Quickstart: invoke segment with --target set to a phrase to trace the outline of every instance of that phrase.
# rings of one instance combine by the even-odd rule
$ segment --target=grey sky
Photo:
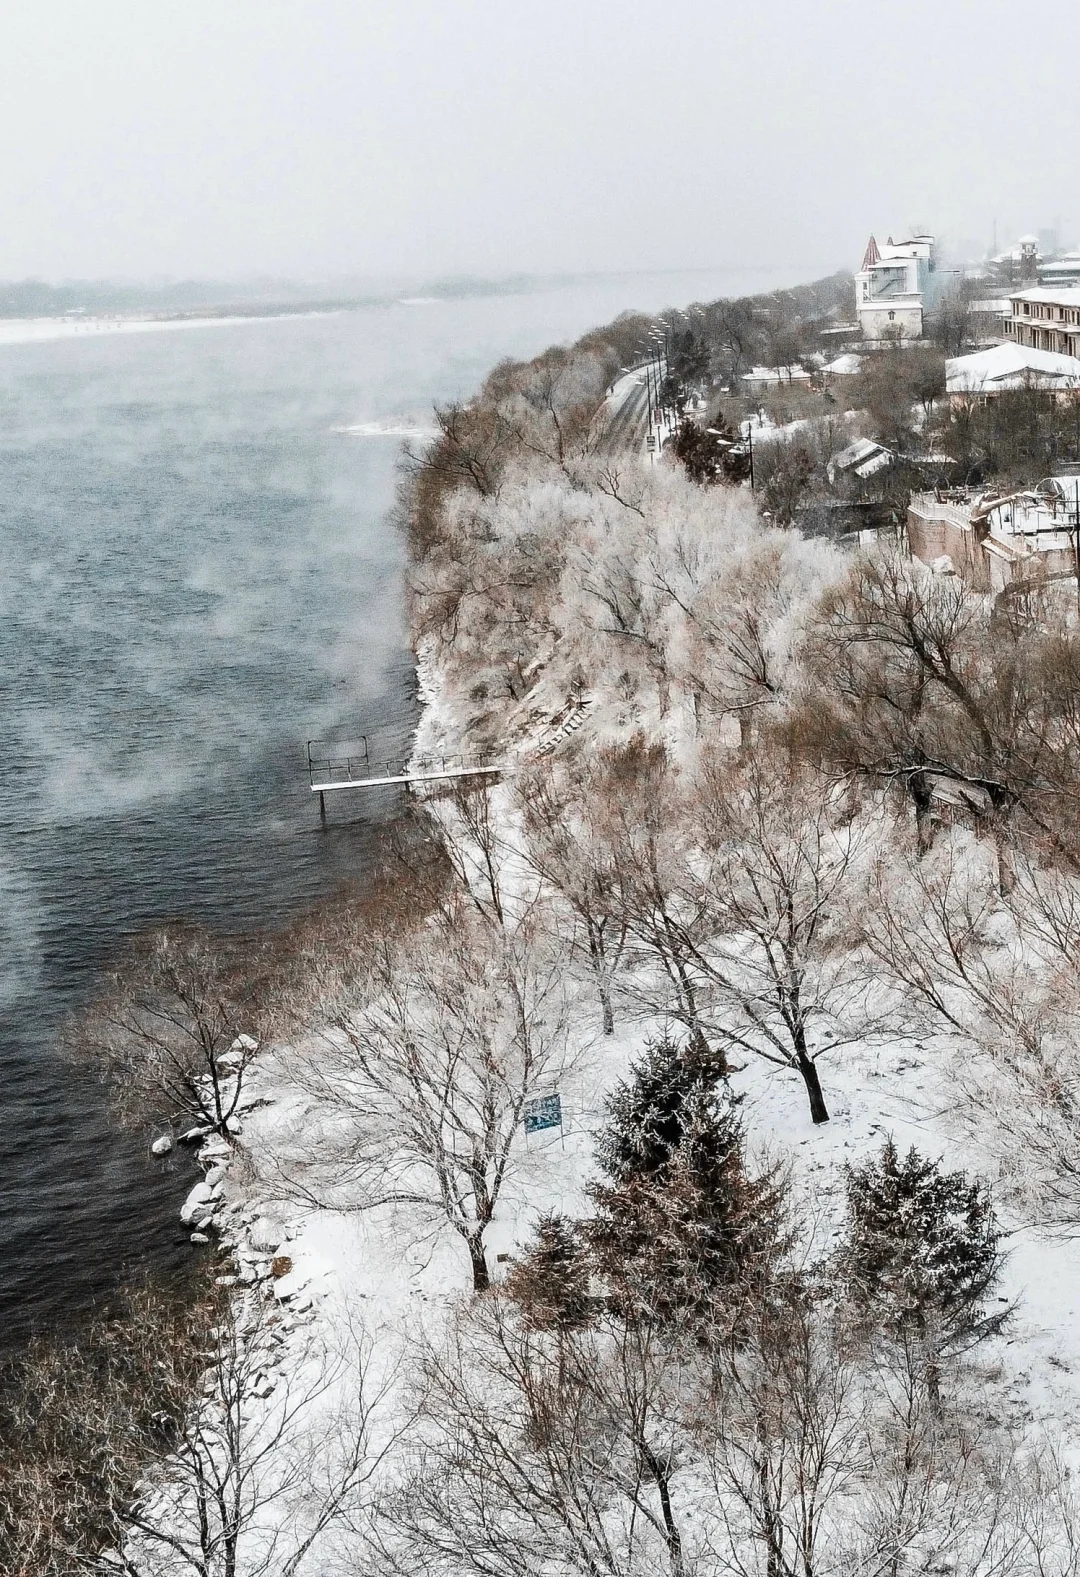
[[[917,224],[982,241],[996,216],[1001,240],[1058,220],[1069,243],[1080,242],[1077,163],[1080,146],[1080,6],[1067,0],[666,0],[7,0],[0,32],[0,277],[294,274],[639,268],[778,263],[801,275],[857,264],[865,238]]]

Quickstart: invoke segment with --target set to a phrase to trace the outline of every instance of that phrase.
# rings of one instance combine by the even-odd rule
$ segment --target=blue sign
[[[561,1097],[557,1093],[526,1100],[524,1104],[524,1129],[527,1134],[554,1127],[562,1127]]]

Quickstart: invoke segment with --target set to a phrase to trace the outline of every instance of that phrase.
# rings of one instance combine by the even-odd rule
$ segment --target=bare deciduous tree
[[[257,949],[249,949],[242,968],[229,955],[227,944],[190,930],[158,933],[130,971],[117,976],[112,990],[85,1020],[74,1025],[69,1037],[73,1055],[91,1057],[112,1085],[121,1110],[135,1119],[184,1120],[230,1139],[243,1095],[246,1075],[258,1045],[250,1030],[257,1028],[262,1007]]]
[[[336,1208],[367,1209],[394,1202],[411,1206],[452,1226],[468,1250],[476,1291],[489,1285],[483,1240],[510,1170],[526,1097],[548,1088],[570,1065],[568,1042],[571,1002],[562,956],[524,923],[511,933],[462,907],[436,915],[421,924],[370,937],[349,978],[340,982],[331,1024],[311,1054],[294,1060],[297,1080],[316,1098],[327,1120],[317,1142],[306,1136],[303,1154],[276,1162],[278,1183],[293,1193]]]
[[[865,912],[864,935],[884,974],[909,994],[909,1020],[923,1030],[947,1036],[964,1114],[996,1155],[1010,1186],[1025,1198],[1038,1217],[1061,1224],[1074,1221],[1080,1208],[1080,1173],[1074,1139],[1080,1117],[1080,1068],[1075,1047],[1080,1016],[1080,883],[1068,865],[1053,865],[1053,851],[1021,846],[1010,849],[1014,881],[1002,899],[990,856],[969,835],[954,833],[921,857],[894,845],[882,859],[874,878],[874,902]]]
[[[678,1411],[679,1335],[648,1320],[629,1325],[601,1314],[586,1328],[548,1332],[529,1328],[508,1299],[495,1293],[453,1326],[444,1344],[426,1348],[423,1365],[423,1439],[401,1492],[387,1503],[388,1545],[399,1570],[532,1577],[541,1568],[582,1577],[626,1577],[661,1565],[674,1577],[688,1568],[672,1483],[681,1465]]]
[[[332,1343],[310,1331],[303,1346],[284,1352],[281,1316],[260,1290],[235,1301],[219,1289],[182,1303],[151,1292],[131,1294],[121,1315],[105,1319],[70,1343],[37,1345],[5,1378],[2,1409],[5,1449],[0,1481],[0,1565],[20,1577],[64,1577],[108,1571],[138,1577],[186,1573],[201,1577],[297,1577],[331,1528],[348,1526],[359,1545],[365,1535],[370,1482],[409,1419],[399,1401],[393,1417],[380,1418],[378,1444],[372,1444],[371,1425],[395,1378],[391,1370],[377,1383],[370,1379],[371,1344],[352,1326]]]
[[[596,984],[605,1035],[614,1032],[614,983],[626,941],[626,924],[619,911],[617,858],[611,837],[612,828],[605,801],[593,791],[595,773],[581,767],[558,779],[551,768],[542,768],[518,779],[517,789],[526,835],[526,856],[540,877],[562,898],[577,925]]]
[[[189,1403],[178,1437],[147,1457],[135,1493],[116,1509],[122,1568],[130,1577],[145,1577],[160,1570],[160,1561],[202,1577],[297,1577],[330,1528],[347,1521],[359,1532],[367,1487],[400,1434],[401,1422],[381,1432],[378,1447],[372,1444],[371,1423],[390,1386],[388,1378],[374,1386],[369,1376],[370,1342],[352,1329],[336,1350],[317,1336],[284,1363],[273,1339],[278,1318],[259,1290],[243,1298],[222,1305],[212,1331],[204,1383]],[[319,1450],[311,1449],[317,1431]]]
[[[850,921],[859,890],[854,878],[864,833],[833,784],[815,774],[786,762],[783,754],[761,750],[741,765],[717,757],[706,765],[701,786],[701,832],[706,854],[692,892],[702,911],[697,933],[691,937],[694,969],[711,997],[714,1031],[730,1043],[798,1073],[805,1085],[814,1123],[829,1120],[817,1068],[818,1056],[842,1047],[867,1031],[871,1021],[866,1011],[867,972],[855,947],[857,934]]]
[[[757,1551],[762,1552],[766,1577],[817,1577],[824,1542],[835,1535],[836,1502],[866,1468],[868,1404],[860,1390],[855,1354],[848,1350],[834,1311],[816,1301],[797,1280],[778,1288],[759,1307],[751,1328],[717,1368],[714,1382],[698,1413],[696,1435],[714,1490],[717,1519],[724,1536],[724,1549],[713,1547],[714,1557],[728,1556],[737,1572],[758,1577]]]

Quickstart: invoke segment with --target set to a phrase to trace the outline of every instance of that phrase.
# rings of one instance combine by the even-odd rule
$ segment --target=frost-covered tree
[[[557,780],[550,766],[519,776],[517,790],[525,831],[525,858],[568,911],[576,931],[576,941],[586,957],[596,985],[604,1034],[615,1032],[614,990],[616,974],[625,946],[627,926],[620,912],[618,859],[604,799],[593,792],[594,770],[575,770]]]
[[[710,1002],[709,1023],[717,1036],[777,1066],[797,1072],[805,1087],[813,1123],[827,1122],[829,1114],[818,1072],[818,1058],[850,1044],[870,1027],[865,998],[869,973],[857,950],[853,921],[860,900],[859,857],[867,829],[849,816],[847,804],[827,779],[792,762],[785,752],[761,749],[738,764],[717,752],[702,773],[699,804],[704,867],[688,866],[684,878],[688,896],[701,907],[698,918],[682,922],[700,998]],[[692,914],[687,903],[679,913]]]
[[[746,1283],[759,1275],[776,1254],[780,1238],[781,1191],[775,1174],[752,1176],[745,1163],[742,1132],[731,1097],[716,1081],[715,1072],[667,1037],[648,1045],[626,1081],[608,1099],[608,1122],[596,1150],[604,1179],[589,1187],[596,1214],[581,1228],[618,1307],[713,1322],[724,1302],[742,1295]]]
[[[289,1194],[332,1208],[361,1211],[396,1203],[452,1228],[468,1250],[474,1289],[482,1292],[490,1283],[483,1240],[514,1162],[525,1100],[572,1066],[569,1030],[573,1012],[564,959],[550,939],[521,924],[512,934],[461,902],[419,923],[406,921],[357,939],[357,953],[335,986],[337,997],[322,1004],[330,1021],[315,1050],[294,1057],[296,1081],[313,1096],[324,1128],[317,1142],[269,1158],[279,1186]]]
[[[530,1329],[566,1331],[577,1329],[588,1323],[591,1311],[589,1258],[576,1224],[555,1212],[540,1217],[533,1240],[511,1269],[505,1284],[507,1293],[521,1308],[523,1321]]]
[[[442,1339],[426,1343],[421,1355],[425,1419],[405,1471],[384,1501],[386,1566],[402,1576],[419,1571],[434,1577],[533,1577],[541,1570],[558,1577],[638,1577],[644,1572],[683,1577],[688,1567],[683,1540],[692,1529],[678,1494],[684,1431],[679,1414],[683,1329],[652,1320],[626,1322],[603,1310],[592,1323],[572,1331],[535,1330],[514,1301],[498,1289],[459,1312]]]
[[[70,1035],[72,1051],[95,1062],[111,1085],[121,1112],[132,1120],[194,1123],[231,1141],[247,1075],[259,1043],[250,1031],[258,1026],[269,990],[258,949],[251,945],[241,962],[223,942],[198,931],[179,929],[156,933],[126,971],[116,974],[112,988]]]
[[[961,1171],[947,1172],[912,1148],[902,1160],[890,1138],[878,1156],[847,1170],[848,1227],[836,1260],[851,1294],[868,1319],[903,1339],[914,1339],[924,1351],[928,1389],[936,1402],[943,1358],[968,1348],[1000,1328],[1005,1313],[988,1314],[984,1303],[999,1280],[1002,1263],[999,1228],[988,1188]]]

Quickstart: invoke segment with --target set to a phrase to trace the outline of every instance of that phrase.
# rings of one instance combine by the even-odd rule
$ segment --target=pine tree
[[[848,1226],[837,1263],[849,1291],[867,1319],[902,1337],[914,1337],[925,1347],[928,1385],[936,1402],[940,1361],[1000,1329],[1008,1310],[987,1317],[983,1302],[996,1284],[1001,1271],[1000,1235],[988,1188],[961,1171],[947,1172],[912,1148],[902,1162],[890,1138],[878,1157],[847,1171]]]
[[[586,1252],[573,1223],[556,1212],[541,1217],[537,1226],[535,1240],[513,1267],[506,1281],[506,1291],[520,1305],[525,1326],[530,1329],[568,1331],[580,1329],[588,1323],[590,1315],[590,1269]]]
[[[664,1317],[686,1316],[703,1323],[715,1320],[753,1272],[762,1270],[779,1248],[781,1192],[773,1175],[751,1178],[745,1168],[742,1133],[733,1102],[697,1060],[668,1038],[647,1045],[643,1058],[609,1100],[609,1121],[598,1147],[598,1159],[607,1179],[589,1188],[597,1213],[582,1229],[616,1303],[625,1309],[647,1309]]]
[[[675,456],[684,466],[690,479],[699,485],[706,486],[720,482],[739,483],[749,476],[749,453],[736,432],[718,415],[715,426],[703,429],[689,417],[680,422],[674,445]]]
[[[619,1084],[607,1100],[607,1123],[597,1145],[597,1162],[615,1187],[622,1187],[635,1178],[661,1179],[667,1174],[684,1137],[689,1103],[702,1080],[697,1070],[676,1042],[666,1036],[646,1043],[642,1057],[632,1068],[630,1079]]]

